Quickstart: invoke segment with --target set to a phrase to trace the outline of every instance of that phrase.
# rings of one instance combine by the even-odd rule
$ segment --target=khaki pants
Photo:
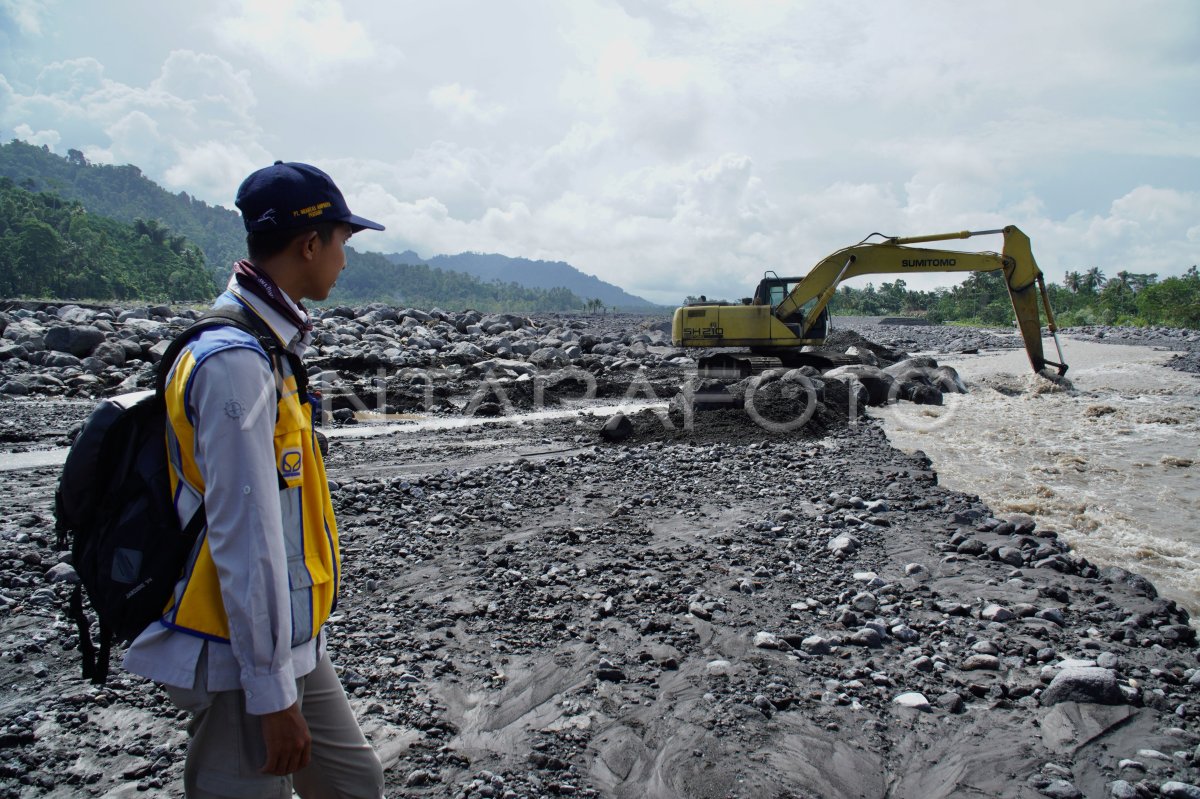
[[[379,799],[382,795],[383,776],[380,762],[359,728],[344,691],[328,657],[324,655],[311,673],[297,680],[298,701],[312,738],[311,764],[288,777],[276,777],[260,772],[267,759],[260,717],[246,713],[243,691],[208,692],[199,688],[188,689],[166,688],[174,704],[194,714],[188,727],[189,741],[184,783],[188,799],[291,799],[293,788],[304,799]],[[204,685],[204,674],[199,674],[196,685]]]

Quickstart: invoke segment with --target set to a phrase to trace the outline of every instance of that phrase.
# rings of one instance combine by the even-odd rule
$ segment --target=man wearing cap
[[[355,231],[384,227],[351,213],[340,191],[326,173],[306,164],[277,162],[248,176],[235,198],[246,228],[248,258],[235,264],[229,284],[214,305],[242,307],[263,335],[272,336],[280,346],[265,347],[258,337],[231,325],[207,328],[191,339],[174,364],[167,364],[167,446],[176,508],[184,525],[202,505],[207,519],[160,623],[153,624],[132,643],[123,661],[126,669],[164,684],[175,705],[192,712],[184,783],[188,797],[291,797],[293,788],[303,797],[381,797],[383,776],[379,760],[361,732],[326,651],[322,626],[335,607],[341,572],[338,536],[321,454],[314,439],[311,401],[301,359],[311,342],[311,324],[301,299],[325,300],[346,262],[345,243]]]

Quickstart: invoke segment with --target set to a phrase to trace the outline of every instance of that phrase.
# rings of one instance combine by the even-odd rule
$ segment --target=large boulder
[[[1116,705],[1126,703],[1118,685],[1115,672],[1110,669],[1092,666],[1077,666],[1062,669],[1054,678],[1041,697],[1041,703],[1046,707],[1062,702],[1072,702]]]
[[[48,329],[45,334],[45,346],[50,350],[67,353],[81,358],[89,355],[105,338],[103,331],[89,325],[58,326]]]
[[[554,347],[542,347],[529,355],[529,361],[543,368],[552,368],[565,366],[569,364],[570,360],[562,350]]]
[[[966,384],[954,368],[949,366],[940,366],[934,372],[933,378],[934,384],[937,387],[944,393],[957,393],[964,394],[968,392]]]
[[[127,353],[126,348],[119,343],[106,341],[101,343],[93,350],[92,355],[107,364],[118,367],[124,366],[127,358]]]
[[[617,413],[608,419],[600,430],[600,436],[605,440],[611,442],[619,442],[628,438],[633,434],[634,430],[633,426],[629,419],[622,413]]]
[[[868,397],[868,405],[879,406],[886,404],[891,397],[895,379],[885,371],[877,367],[862,365],[848,365],[829,370],[822,375],[823,379],[831,379],[843,382],[857,382],[866,389]]]
[[[85,324],[91,321],[96,314],[92,311],[82,308],[77,305],[66,305],[59,308],[56,312],[56,316],[61,320],[69,324]]]
[[[937,388],[919,380],[901,382],[896,393],[897,398],[907,400],[915,404],[934,405],[942,405],[942,392]]]

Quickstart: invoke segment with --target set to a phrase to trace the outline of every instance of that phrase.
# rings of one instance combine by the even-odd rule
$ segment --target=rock
[[[898,398],[910,401],[915,404],[939,406],[943,404],[942,392],[937,388],[918,381],[906,381],[898,384],[896,392]]]
[[[1000,662],[998,658],[992,655],[976,654],[968,657],[961,663],[961,668],[966,671],[981,670],[987,670],[996,671],[1000,669]]]
[[[52,583],[62,583],[75,584],[81,581],[74,568],[69,563],[58,563],[49,569],[46,574],[47,580]]]
[[[1004,622],[1011,620],[1015,618],[1015,614],[1006,608],[996,604],[992,604],[985,607],[981,613],[981,618],[987,621]]]
[[[1060,627],[1065,627],[1065,620],[1061,611],[1056,608],[1045,608],[1034,613],[1035,617],[1051,622]]]
[[[869,592],[860,592],[853,597],[850,604],[857,610],[863,612],[872,612],[878,607],[878,600],[875,595]]]
[[[1137,799],[1138,793],[1134,785],[1124,780],[1116,780],[1108,784],[1110,796],[1116,799]]]
[[[600,435],[604,440],[615,443],[626,440],[633,434],[634,430],[632,422],[622,413],[617,413],[610,417],[605,423],[600,431]]]
[[[624,682],[627,678],[625,672],[606,659],[601,659],[597,665],[596,675],[599,680],[611,682]]]
[[[777,636],[772,633],[764,631],[760,631],[755,634],[753,642],[754,647],[759,648],[776,650],[788,648],[786,644],[780,640]]]
[[[172,342],[168,339],[164,339],[147,348],[147,357],[151,363],[158,363],[161,359]]]
[[[806,652],[813,655],[825,655],[831,653],[831,646],[828,640],[820,636],[814,635],[802,639],[801,648]]]
[[[926,711],[931,709],[931,705],[925,696],[918,692],[906,692],[897,696],[893,699],[893,703],[897,705],[922,711]]]
[[[956,551],[960,554],[977,556],[982,554],[987,551],[987,547],[984,542],[976,538],[969,538],[961,543],[956,547]]]
[[[937,704],[949,713],[960,713],[964,707],[964,703],[962,698],[957,692],[947,692],[938,697]]]
[[[932,378],[934,385],[944,393],[955,393],[964,394],[968,393],[967,386],[955,369],[949,366],[940,366],[934,372]]]
[[[878,406],[886,404],[891,397],[892,388],[895,384],[893,377],[877,367],[864,365],[850,365],[836,368],[823,373],[823,379],[837,380],[848,383],[857,383],[867,390],[869,405]]]
[[[83,357],[91,354],[94,349],[104,340],[104,332],[87,324],[67,327],[54,327],[47,330],[44,339],[46,348],[54,351],[68,353],[77,357]]]
[[[848,556],[857,550],[859,546],[859,542],[853,536],[846,534],[842,534],[831,539],[826,543],[826,548],[834,554],[840,557],[844,557]]]
[[[79,357],[65,352],[56,352],[52,351],[45,353],[41,360],[40,366],[57,369],[61,369],[71,367],[81,367],[82,363]]]
[[[1151,582],[1145,578],[1120,567],[1112,566],[1100,570],[1099,579],[1104,582],[1127,585],[1137,593],[1151,599],[1157,598],[1157,591]]]
[[[443,356],[448,360],[464,363],[475,363],[483,360],[487,358],[487,353],[474,343],[464,341],[456,344]]]
[[[552,368],[566,366],[571,362],[562,350],[556,347],[543,347],[534,351],[529,357],[530,362],[544,368]]]
[[[1200,787],[1190,784],[1177,781],[1169,781],[1159,785],[1159,791],[1160,795],[1169,799],[1200,799]]]
[[[1042,705],[1049,706],[1066,701],[1112,705],[1124,704],[1124,698],[1118,686],[1115,672],[1109,669],[1098,667],[1072,667],[1062,669],[1054,678],[1041,696]]]
[[[850,642],[860,646],[864,646],[873,648],[877,648],[883,646],[883,637],[880,632],[872,627],[864,627],[851,635]]]
[[[1083,795],[1075,785],[1065,780],[1060,779],[1051,782],[1040,790],[1039,792],[1054,799],[1082,799]]]
[[[1016,567],[1022,566],[1024,562],[1024,553],[1019,548],[1008,546],[1001,546],[995,548],[989,552],[990,556],[994,559]]]

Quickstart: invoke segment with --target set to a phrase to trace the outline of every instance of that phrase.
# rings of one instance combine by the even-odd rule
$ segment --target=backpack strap
[[[287,349],[263,320],[239,304],[234,304],[211,309],[202,314],[193,324],[178,335],[160,359],[156,381],[156,394],[161,399],[164,394],[169,371],[189,341],[205,329],[222,326],[233,326],[253,336],[268,355],[286,359],[291,367],[295,377],[299,394],[303,399],[308,397],[308,374],[301,358]]]

